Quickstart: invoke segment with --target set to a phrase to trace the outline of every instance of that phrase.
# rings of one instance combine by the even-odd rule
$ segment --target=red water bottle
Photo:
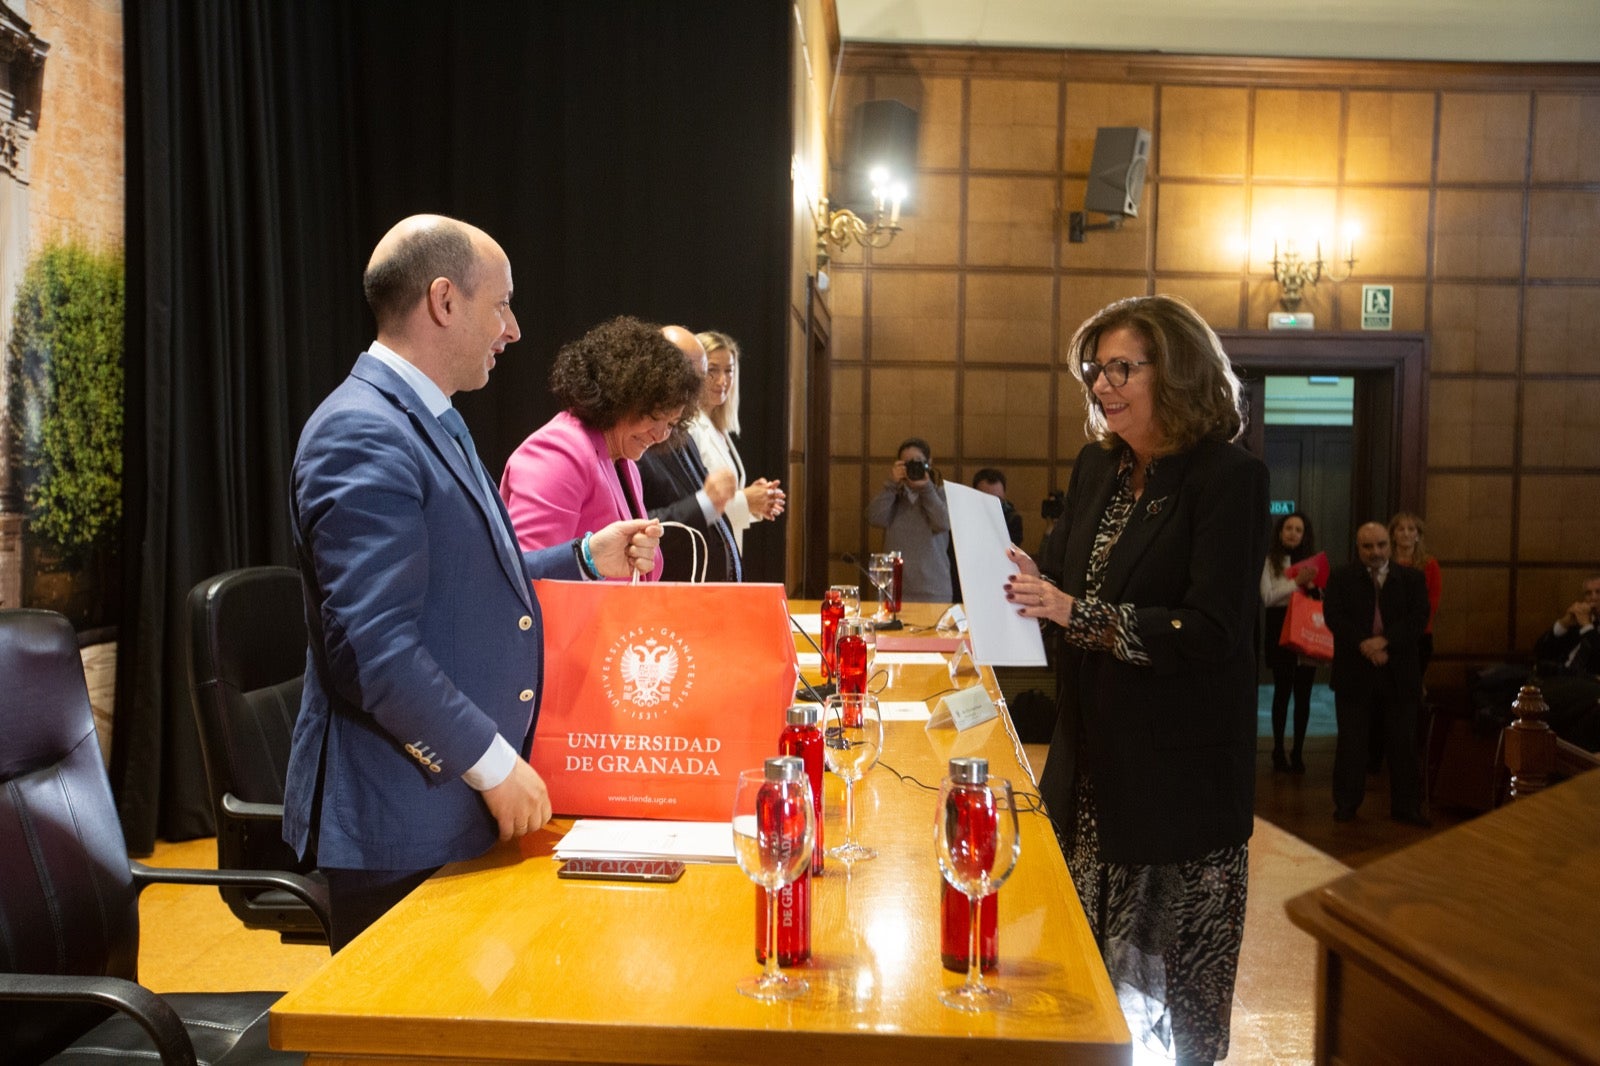
[[[824,680],[831,681],[835,680],[837,667],[836,654],[837,633],[839,624],[844,616],[844,608],[842,594],[837,588],[830,588],[825,595],[820,609],[821,627],[821,663]]]
[[[949,762],[949,774],[954,782],[972,787],[951,790],[949,798],[958,824],[988,845],[974,848],[974,858],[979,864],[992,865],[997,816],[993,796],[987,786],[988,768],[985,758],[955,758]],[[964,974],[969,970],[971,908],[969,897],[941,878],[941,960],[945,969]],[[993,971],[998,965],[998,893],[992,893],[983,899],[979,909],[980,969],[985,972]]]
[[[819,875],[823,873],[825,852],[823,830],[823,777],[825,770],[823,749],[824,739],[820,723],[820,708],[815,704],[798,704],[790,707],[786,714],[786,725],[780,735],[779,754],[799,757],[803,762],[810,785],[815,815],[815,841],[810,873]]]
[[[811,915],[810,872],[809,867],[798,879],[779,890],[777,912],[777,952],[779,966],[789,966],[809,960],[811,953]],[[792,820],[805,820],[804,801],[792,803],[781,789],[764,784],[758,803],[757,816],[763,833],[777,833],[780,825],[793,829]],[[803,760],[795,757],[776,757],[767,760],[765,764],[768,780],[807,782]],[[756,953],[758,963],[766,964],[767,955],[769,908],[767,890],[758,886],[756,890]]]
[[[892,565],[892,575],[886,607],[891,616],[896,616],[901,611],[902,603],[904,560],[902,553],[898,551],[890,552]]]
[[[837,654],[838,664],[838,693],[843,694],[864,694],[866,690],[868,667],[868,651],[864,628],[868,623],[858,620],[841,623]]]

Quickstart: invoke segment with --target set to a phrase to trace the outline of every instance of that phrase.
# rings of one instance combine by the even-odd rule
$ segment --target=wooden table
[[[1472,820],[1288,902],[1290,919],[1318,939],[1317,1063],[1600,1063],[1600,776],[1597,771]]]
[[[813,884],[813,958],[801,968],[812,989],[799,1000],[772,1006],[736,994],[736,979],[754,971],[755,889],[736,866],[693,865],[674,886],[561,881],[549,854],[571,821],[559,820],[540,834],[530,858],[507,844],[472,862],[447,866],[272,1009],[273,1046],[308,1052],[308,1062],[432,1063],[441,1059],[610,1063],[1000,1063],[1127,1063],[1130,1038],[1045,816],[1022,815],[1022,852],[1016,872],[1000,892],[1000,969],[991,979],[1015,997],[1010,1011],[974,1016],[941,1006],[938,992],[963,980],[939,965],[939,875],[931,835],[936,790],[950,756],[987,754],[992,773],[1010,777],[1018,791],[1034,791],[1026,759],[1005,717],[960,733],[909,723],[888,723],[882,763],[856,788],[857,836],[880,854],[848,870],[835,862]],[[952,685],[945,666],[888,666],[885,698],[920,699]],[[830,774],[827,824],[830,840],[842,838],[840,786]],[[955,684],[983,684],[998,698],[992,675],[967,672]],[[935,789],[897,779],[890,767]]]

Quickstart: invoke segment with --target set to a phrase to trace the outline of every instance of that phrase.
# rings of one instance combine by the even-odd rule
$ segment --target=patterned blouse
[[[1083,596],[1076,599],[1069,620],[1063,628],[1063,637],[1070,644],[1091,650],[1111,652],[1116,658],[1134,665],[1149,665],[1151,661],[1143,646],[1139,633],[1135,606],[1131,604],[1110,604],[1098,599],[1111,551],[1130,519],[1136,500],[1132,487],[1133,456],[1131,450],[1124,450],[1117,471],[1117,486],[1100,520],[1090,555]],[[1147,480],[1157,467],[1155,459],[1146,468]]]

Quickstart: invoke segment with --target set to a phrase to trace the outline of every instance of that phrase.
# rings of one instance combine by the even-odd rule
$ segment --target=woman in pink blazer
[[[499,487],[522,549],[531,550],[565,542],[624,518],[645,518],[637,460],[648,447],[666,438],[702,389],[702,378],[657,326],[624,316],[601,324],[560,350],[551,374],[551,389],[566,408],[528,437],[507,462]],[[658,557],[652,580],[660,575],[662,561]]]

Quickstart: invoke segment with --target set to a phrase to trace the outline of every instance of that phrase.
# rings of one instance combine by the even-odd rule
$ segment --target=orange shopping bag
[[[1306,658],[1330,663],[1334,654],[1333,636],[1324,619],[1322,602],[1297,589],[1292,594],[1280,635],[1279,645],[1290,648]]]
[[[568,815],[720,821],[729,817],[739,771],[759,766],[776,751],[785,713],[795,694],[797,665],[785,592],[776,584],[729,584],[572,582],[534,581],[544,620],[544,683],[540,711],[529,761],[548,785],[554,811]]]

